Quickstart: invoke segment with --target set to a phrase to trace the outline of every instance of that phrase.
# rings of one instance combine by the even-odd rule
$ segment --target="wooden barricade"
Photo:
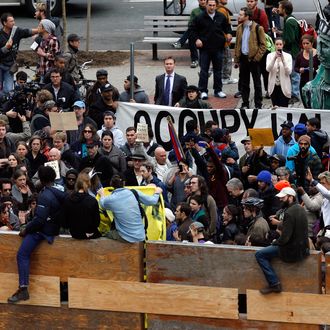
[[[245,294],[247,289],[253,289],[257,290],[267,285],[263,275],[255,259],[255,253],[259,248],[249,247],[217,245],[188,244],[164,242],[148,242],[146,255],[147,275],[147,281],[151,283],[161,283],[193,285],[212,287],[238,288],[238,293]],[[206,318],[171,316],[148,314],[148,329],[187,329],[191,330],[198,329],[247,329],[251,328],[266,329],[313,329],[313,325],[289,324],[274,322],[267,322],[251,321],[242,316],[237,320],[218,320]],[[321,257],[320,252],[311,252],[311,256],[301,262],[292,264],[284,263],[279,260],[274,260],[273,265],[282,282],[284,291],[311,293],[321,293]]]
[[[143,314],[139,313],[106,312],[102,311],[90,311],[71,308],[71,310],[60,304],[60,281],[67,282],[69,278],[81,278],[103,280],[116,280],[130,282],[143,282],[143,244],[126,244],[104,238],[93,240],[76,240],[71,238],[57,237],[51,246],[45,241],[41,243],[33,253],[31,260],[31,282],[30,293],[31,299],[16,306],[7,304],[5,299],[15,292],[18,286],[17,273],[16,255],[22,239],[16,234],[11,233],[7,234],[0,233],[0,280],[2,284],[0,288],[0,328],[17,329],[26,327],[27,319],[29,327],[37,329],[56,328],[74,329],[81,328],[92,328],[109,327],[113,329],[143,329]],[[53,291],[52,300],[47,300]],[[55,300],[58,307],[53,307]],[[5,284],[2,279],[6,279]]]

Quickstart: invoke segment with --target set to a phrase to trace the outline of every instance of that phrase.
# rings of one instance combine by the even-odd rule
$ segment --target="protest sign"
[[[60,131],[65,131],[76,130],[78,129],[77,120],[74,112],[63,112],[59,113],[55,112],[50,112],[49,115],[51,126],[53,130]]]

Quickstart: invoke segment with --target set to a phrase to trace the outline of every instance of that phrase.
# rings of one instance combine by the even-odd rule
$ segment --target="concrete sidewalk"
[[[152,61],[152,52],[151,49],[148,51],[136,51],[135,56],[134,74],[139,78],[139,83],[149,96],[152,104],[155,87],[155,77],[160,74],[164,73],[163,60],[166,56],[173,56],[176,60],[176,67],[175,71],[179,74],[184,75],[187,79],[188,84],[198,85],[199,75],[198,77],[199,67],[194,69],[190,68],[190,61],[189,50],[158,50],[159,60],[157,61]],[[227,98],[223,99],[215,98],[213,95],[213,74],[209,79],[208,90],[209,88],[209,97],[208,102],[210,102],[213,108],[218,109],[220,108],[227,109],[239,108],[241,104],[241,99],[234,98],[234,94],[237,92],[238,84],[223,85],[223,91],[227,94]],[[109,81],[122,92],[124,80],[130,73],[130,62],[128,60],[121,65],[117,66],[102,67],[109,71]],[[100,68],[90,68],[83,73],[87,79],[96,79],[96,71]],[[263,108],[270,108],[272,107],[270,99],[263,98]],[[251,108],[254,104],[253,97],[253,82],[251,77],[251,89],[250,102]],[[233,68],[232,73],[232,78],[238,78],[239,70]],[[297,103],[293,106],[296,108],[303,108],[302,104]]]

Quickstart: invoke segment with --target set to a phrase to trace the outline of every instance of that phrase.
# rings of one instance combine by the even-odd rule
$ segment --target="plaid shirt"
[[[46,39],[42,39],[42,40],[40,44],[40,48],[46,53],[46,57],[40,56],[39,57],[39,61],[38,74],[42,76],[44,76],[50,69],[54,67],[54,65],[55,55],[60,52],[60,49],[59,42],[55,36],[51,35],[49,35]]]

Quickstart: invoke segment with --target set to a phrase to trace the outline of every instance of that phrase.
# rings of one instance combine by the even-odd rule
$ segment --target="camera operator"
[[[302,135],[298,140],[299,149],[299,153],[289,159],[294,161],[294,171],[296,179],[296,183],[298,187],[303,187],[306,192],[309,188],[309,183],[306,179],[306,175],[310,167],[313,178],[317,180],[318,176],[322,169],[322,164],[320,159],[317,154],[313,154],[310,152],[311,140],[308,135]]]
[[[14,91],[10,93],[6,101],[3,106],[3,110],[9,119],[9,123],[12,132],[17,133],[21,133],[23,129],[22,121],[18,115],[25,116],[26,120],[30,120],[32,112],[35,106],[35,98],[37,91],[41,88],[37,85],[32,83],[27,83],[27,77],[26,73],[21,71],[17,73],[16,77],[16,81]]]
[[[78,100],[79,100],[79,96],[77,92],[71,85],[63,81],[62,80],[61,72],[58,68],[53,68],[50,72],[51,83],[44,86],[44,90],[45,89],[51,92],[56,103],[59,108],[65,111],[69,111],[69,109],[72,109],[73,103]]]

